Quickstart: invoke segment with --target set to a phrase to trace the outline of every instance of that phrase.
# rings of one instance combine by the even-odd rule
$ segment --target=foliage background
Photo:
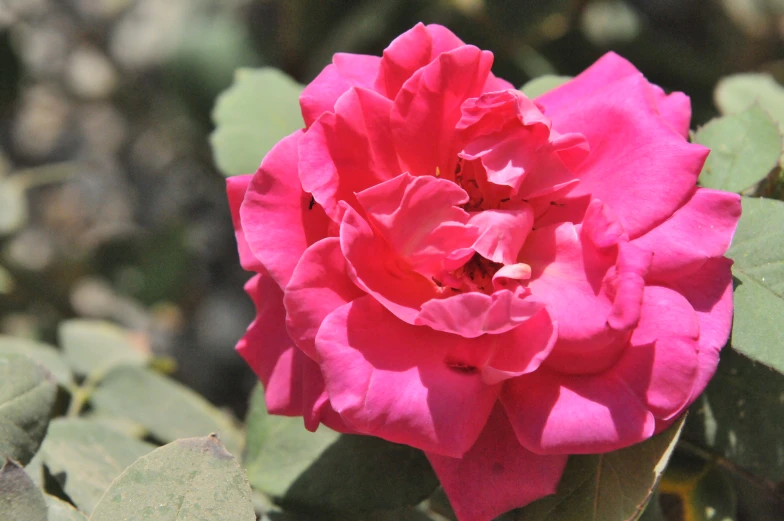
[[[231,349],[253,316],[252,306],[240,288],[248,276],[239,268],[222,178],[217,172],[208,140],[215,97],[231,84],[236,67],[274,66],[303,84],[311,80],[337,51],[379,54],[390,40],[419,21],[445,24],[466,41],[496,53],[495,73],[517,85],[544,74],[574,75],[611,48],[632,61],[653,82],[692,96],[695,128],[717,115],[713,91],[721,77],[742,71],[763,71],[784,82],[784,0],[0,0],[0,334],[57,342],[58,325],[72,317],[110,320],[132,331],[135,351],[155,356],[156,364],[238,418],[244,417],[255,378]],[[704,497],[730,497],[729,519],[778,519],[784,517],[780,493],[783,474],[758,460],[767,456],[784,460],[780,426],[761,429],[761,451],[740,464],[700,452],[701,427],[686,427],[687,438],[663,483],[661,504],[669,520],[714,518],[719,507],[711,503],[714,515],[707,517]],[[770,373],[768,382],[719,397],[724,404],[777,400],[784,387],[779,374]],[[780,169],[773,168],[769,179],[749,192],[781,199]],[[735,378],[747,360],[726,367],[727,378]]]

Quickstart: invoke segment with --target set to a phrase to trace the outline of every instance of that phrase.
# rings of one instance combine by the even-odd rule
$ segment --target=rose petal
[[[394,252],[415,271],[423,275],[436,276],[444,270],[444,260],[457,250],[469,248],[477,238],[477,228],[465,225],[470,216],[458,206],[468,201],[468,196],[464,190],[452,182],[428,176],[415,177],[406,173],[358,193],[357,198],[374,229],[383,236]]]
[[[340,53],[333,55],[332,64],[328,65],[303,91],[300,96],[299,101],[306,127],[310,127],[323,112],[333,112],[337,100],[352,87],[360,87],[372,89],[381,64],[381,58],[374,56]]]
[[[413,28],[399,36],[384,50],[380,65],[376,86],[379,92],[384,92],[388,98],[394,99],[403,85],[415,72],[429,64],[442,53],[447,52],[464,45],[462,41],[450,31],[443,26],[418,24]]]
[[[543,456],[532,453],[519,444],[501,406],[496,406],[479,438],[473,447],[461,458],[451,458],[432,453],[426,453],[450,501],[459,520],[488,521],[505,512],[525,505],[543,496],[554,493],[567,461],[567,455]]]
[[[460,457],[474,444],[482,429],[498,396],[499,386],[484,385],[478,371],[450,367],[448,363],[451,350],[460,343],[472,341],[405,324],[389,313],[371,297],[365,296],[339,308],[326,318],[317,336],[316,346],[322,360],[321,367],[332,404],[348,424],[359,432],[444,455]],[[481,341],[473,341],[481,348]]]
[[[393,138],[404,170],[414,175],[451,175],[457,164],[457,154],[461,147],[455,127],[461,116],[460,107],[466,99],[479,95],[487,79],[493,59],[492,54],[472,46],[463,46],[449,52],[441,54],[431,63],[418,70],[405,83],[396,97],[390,118]]]
[[[613,52],[608,52],[587,69],[572,80],[538,97],[536,101],[549,110],[557,110],[562,106],[578,102],[581,97],[591,95],[604,89],[612,82],[638,75],[639,71],[629,62]],[[667,96],[662,89],[656,85],[648,84],[659,114],[670,126],[685,138],[688,138],[691,115],[691,109],[689,97],[680,92],[675,92]]]
[[[341,249],[348,265],[349,276],[354,283],[402,320],[412,325],[419,314],[422,303],[438,296],[436,284],[425,277],[413,271],[405,262],[401,260],[384,239],[376,235],[366,221],[352,208],[346,207],[340,229],[340,239]]]
[[[576,173],[581,182],[569,194],[570,199],[590,194],[610,206],[631,238],[640,236],[664,221],[686,202],[691,195],[708,152],[708,148],[687,142],[658,115],[647,81],[638,74],[611,83],[595,93],[572,103],[555,107],[544,104],[546,114],[552,119],[554,128],[561,132],[582,133],[588,141],[591,151]]]
[[[494,384],[510,378],[514,378],[535,371],[550,354],[557,339],[557,325],[550,316],[545,307],[528,320],[506,333],[498,335],[487,336],[485,340],[489,342],[494,342],[497,346],[482,373],[483,381],[488,384]]]
[[[330,237],[314,243],[304,253],[298,263],[286,288],[283,301],[286,311],[286,323],[289,334],[296,343],[309,357],[318,362],[318,355],[315,349],[315,338],[323,320],[335,309],[365,294],[348,278],[346,262],[340,249],[340,240],[336,237]]]
[[[461,293],[447,298],[430,300],[421,305],[421,311],[414,321],[414,325],[425,325],[435,330],[455,334],[465,338],[474,338],[487,334],[496,334],[508,331],[527,321],[544,307],[542,303],[515,293],[509,290],[503,289],[494,292],[492,295],[476,292]]]
[[[525,241],[533,226],[534,216],[531,206],[520,201],[513,206],[502,209],[490,209],[470,214],[469,224],[479,229],[480,234],[472,246],[475,251],[487,259],[497,263],[510,264],[515,264],[519,253]]]
[[[241,266],[247,271],[262,272],[264,268],[260,261],[255,257],[250,248],[245,237],[240,216],[240,206],[244,199],[247,189],[253,175],[243,175],[230,177],[226,179],[227,193],[238,249]]]
[[[310,244],[327,236],[327,229],[329,221],[320,206],[311,205],[311,196],[303,191],[297,175],[297,148],[302,135],[300,130],[277,143],[263,160],[259,169],[250,181],[244,200],[240,208],[240,220],[249,247],[280,287],[285,287],[298,260]]]
[[[289,337],[285,327],[285,310],[283,306],[283,293],[273,279],[265,274],[259,274],[250,279],[245,286],[246,291],[253,300],[257,310],[256,318],[235,348],[257,375],[264,386],[267,409],[270,413],[292,416],[301,415],[303,411],[303,402],[301,372],[300,364],[304,356]]]
[[[699,322],[699,371],[689,400],[690,404],[700,395],[715,372],[719,361],[719,352],[727,342],[731,331],[733,307],[733,289],[731,269],[732,261],[725,258],[710,259],[696,272],[670,283],[672,287],[687,299],[695,311]]]
[[[635,245],[654,253],[651,276],[660,280],[679,278],[696,271],[709,259],[722,256],[729,247],[741,213],[740,195],[716,190],[701,188],[696,190],[690,199],[667,220],[644,235],[633,241]]]
[[[606,323],[615,303],[602,283],[616,260],[615,252],[603,253],[598,250],[587,240],[582,240],[576,227],[569,222],[537,229],[530,234],[519,256],[520,260],[531,266],[531,277],[527,285],[535,299],[546,303],[554,320],[558,322],[558,340],[546,364],[561,371],[576,372],[593,372],[601,370],[615,362],[629,334],[612,328]]]
[[[360,191],[397,176],[401,171],[392,142],[389,119],[392,102],[381,95],[367,89],[351,88],[337,100],[335,111],[322,114],[300,140],[298,170],[303,189],[313,195],[315,199],[335,222],[340,222],[340,210],[337,202],[342,200],[354,204],[354,193]]]

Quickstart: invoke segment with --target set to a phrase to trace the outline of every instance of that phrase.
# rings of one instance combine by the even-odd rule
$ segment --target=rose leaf
[[[533,99],[550,91],[556,88],[572,79],[572,76],[548,75],[543,75],[530,80],[524,85],[520,89],[528,98]]]
[[[728,347],[722,353],[718,369],[703,395],[695,402],[684,430],[684,438],[702,447],[707,447],[753,473],[775,481],[784,480],[784,461],[771,455],[784,454],[784,425],[780,420],[784,414],[784,377],[761,364],[757,364]]]
[[[269,415],[266,411],[262,388],[258,387],[253,397],[248,418],[247,450],[245,463],[253,486],[276,498],[285,506],[297,510],[314,513],[368,512],[396,509],[415,505],[431,495],[438,482],[423,453],[410,447],[391,443],[371,436],[341,435],[321,425],[314,434],[304,428],[302,419]]]
[[[75,373],[94,377],[102,375],[114,367],[122,365],[144,365],[150,360],[151,356],[134,343],[129,333],[121,328],[110,323],[96,320],[77,319],[63,321],[58,330],[59,341],[67,361]]]
[[[744,198],[742,202],[742,215],[731,247],[727,255],[735,261],[732,269],[735,279],[734,303],[735,309],[731,342],[733,347],[751,359],[762,363],[784,374],[784,352],[781,348],[784,343],[784,258],[784,202],[770,199],[754,198]]]
[[[718,83],[714,93],[715,102],[721,113],[726,115],[740,113],[756,103],[772,117],[781,126],[784,122],[784,89],[769,74],[759,73],[743,73],[729,76],[724,78]]]
[[[56,397],[56,385],[54,379],[45,369],[23,355],[11,354],[0,354],[0,457],[13,459],[23,464],[28,463],[38,450],[45,435]]]
[[[781,155],[782,139],[776,124],[759,106],[755,105],[739,113],[714,119],[696,132],[695,141],[712,149],[698,178],[701,185],[706,187],[734,192],[741,192],[751,187],[766,177],[778,163]]]
[[[98,423],[82,419],[56,419],[51,423],[45,440],[41,448],[44,464],[50,473],[60,484],[63,490],[80,510],[89,514],[110,484],[124,469],[138,458],[154,449],[153,445],[128,437],[121,433]]]
[[[52,346],[25,338],[21,338],[4,335],[0,335],[0,355],[7,355],[12,354],[23,355],[46,368],[52,374],[59,385],[66,387],[70,385],[73,381],[72,373],[61,352]]]
[[[197,393],[174,381],[145,368],[129,366],[120,366],[109,372],[102,380],[93,393],[91,399],[93,410],[98,416],[119,417],[127,418],[146,428],[153,437],[165,443],[181,438],[217,433],[230,451],[234,454],[240,454],[242,447],[242,435],[234,426],[229,418]]]
[[[48,517],[45,519],[48,521],[88,521],[84,514],[75,509],[72,505],[56,497],[46,494],[45,493],[45,498],[47,506]]]
[[[4,521],[16,521],[47,520],[47,507],[42,492],[19,465],[6,458],[0,470],[0,512]]]
[[[555,494],[536,501],[518,511],[514,521],[542,521],[552,519],[563,521],[635,521],[641,515],[653,494],[679,437],[684,420],[680,420],[667,430],[643,442],[624,449],[604,454],[571,456]]]
[[[237,71],[233,85],[218,98],[212,116],[216,127],[210,138],[215,161],[220,171],[226,176],[254,173],[265,155],[279,140],[304,126],[298,100],[303,87],[280,71],[273,68],[241,69]]]

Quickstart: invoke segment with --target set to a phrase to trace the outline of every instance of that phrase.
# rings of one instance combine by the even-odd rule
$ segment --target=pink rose
[[[640,442],[670,425],[701,392],[714,371],[730,329],[732,314],[731,260],[724,258],[740,215],[738,195],[695,187],[708,149],[687,141],[691,105],[684,93],[665,94],[625,60],[611,52],[567,84],[532,100],[490,73],[493,54],[465,44],[444,27],[418,25],[396,39],[380,57],[339,53],[299,98],[306,127],[282,140],[265,158],[255,175],[229,178],[228,190],[243,267],[258,273],[245,287],[256,303],[258,316],[236,348],[263,381],[270,413],[301,416],[312,431],[321,423],[339,431],[372,435],[425,450],[461,521],[483,521],[554,492],[569,454],[607,452]]]

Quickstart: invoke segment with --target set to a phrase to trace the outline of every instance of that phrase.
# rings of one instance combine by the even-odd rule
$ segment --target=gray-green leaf
[[[56,385],[53,378],[44,368],[22,355],[9,354],[0,356],[0,457],[9,457],[25,465],[35,455],[45,435],[56,396]]]
[[[52,373],[57,383],[65,387],[72,383],[73,379],[72,374],[60,351],[50,345],[23,338],[0,335],[0,355],[7,354],[17,354],[26,356],[35,362],[43,366]]]
[[[263,158],[279,140],[304,126],[298,100],[303,87],[280,71],[272,68],[242,69],[237,71],[234,84],[218,98],[212,117],[216,127],[210,138],[215,162],[222,173],[226,176],[254,173]]]
[[[181,438],[218,433],[224,443],[233,454],[240,454],[243,444],[242,435],[233,425],[228,417],[195,392],[176,382],[144,368],[123,366],[115,369],[108,373],[93,393],[91,401],[96,413],[111,416],[120,416],[131,419],[144,427],[156,438],[164,442],[168,442]]]
[[[282,504],[311,512],[365,512],[394,509],[415,505],[431,495],[438,482],[423,453],[407,446],[390,443],[375,437],[352,435],[340,435],[321,426],[314,434],[305,430],[301,419],[267,415],[262,393],[258,390],[253,399],[251,412],[248,419],[248,449],[246,463],[251,481],[254,485],[279,498]]]
[[[0,471],[0,511],[3,521],[47,521],[47,509],[42,492],[36,486],[22,468],[12,461],[6,459]]]
[[[755,103],[771,115],[773,119],[781,125],[784,124],[784,89],[769,74],[757,73],[745,73],[728,76],[724,78],[718,83],[714,95],[716,104],[723,114],[737,114],[747,109]]]
[[[117,326],[104,321],[81,319],[65,320],[60,326],[58,332],[60,342],[67,360],[74,372],[83,375],[100,376],[114,367],[122,365],[145,365],[149,360],[151,356],[137,348],[132,341],[128,332]]]
[[[47,521],[87,521],[87,518],[80,512],[71,505],[53,496],[46,494],[45,497],[48,509],[48,514]]]
[[[80,419],[56,419],[50,424],[49,431],[41,449],[46,467],[51,475],[57,479],[70,499],[84,512],[89,514],[110,484],[121,472],[138,458],[154,449],[153,445],[126,436],[114,430],[97,423]]]
[[[741,192],[764,179],[777,164],[781,155],[782,141],[777,124],[758,105],[754,105],[740,113],[715,119],[697,131],[695,141],[712,149],[699,178],[700,183],[705,187],[736,192]]]
[[[734,298],[735,311],[732,334],[732,346],[745,355],[784,373],[784,326],[784,240],[784,202],[769,199],[753,198],[744,198],[742,202],[742,216],[731,247],[727,255],[734,260],[733,274],[736,279]]]
[[[547,75],[543,75],[529,81],[524,85],[520,89],[527,97],[533,99],[556,88],[572,79],[572,76]]]
[[[90,521],[115,521],[119,520],[174,521],[178,520],[211,521],[254,521],[255,517],[248,480],[237,462],[214,435],[200,438],[182,439],[160,448],[137,460],[114,481],[94,510]]]
[[[571,456],[555,495],[545,497],[521,509],[515,521],[543,521],[547,520],[570,521],[634,521],[640,516],[651,497],[678,439],[684,421],[680,420],[666,431],[642,443],[620,450],[604,454]]]

